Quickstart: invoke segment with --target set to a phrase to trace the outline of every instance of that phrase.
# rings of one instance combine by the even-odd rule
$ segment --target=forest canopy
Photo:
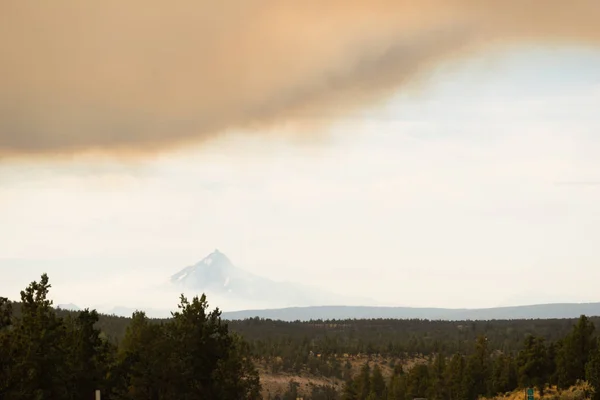
[[[131,318],[103,315],[88,309],[78,312],[55,309],[48,295],[51,287],[47,274],[21,292],[20,302],[16,303],[0,297],[0,399],[93,399],[95,390],[101,390],[103,399],[127,400],[150,399],[260,399],[263,395],[259,373],[284,376],[314,376],[341,382],[338,386],[313,386],[302,394],[304,400],[410,400],[414,398],[466,400],[488,397],[518,389],[533,388],[540,394],[552,387],[566,389],[584,380],[590,384],[589,396],[600,400],[600,345],[595,327],[600,320],[583,316],[576,320],[445,321],[377,319],[287,322],[256,318],[234,321],[222,320],[219,308],[209,311],[205,294],[190,300],[182,295],[176,312],[167,320],[153,320],[138,310]],[[299,385],[291,378],[287,390],[271,398],[282,400],[295,399],[301,395]],[[358,371],[352,368],[352,360],[365,360]],[[386,372],[375,359],[389,361]]]
[[[239,335],[232,333],[221,319],[219,309],[208,312],[206,296],[194,297],[190,302],[182,295],[178,309],[170,320],[158,324],[150,322],[143,312],[136,312],[131,319],[124,336],[118,345],[108,340],[106,334],[96,327],[100,317],[96,311],[86,310],[59,317],[47,295],[51,286],[47,275],[42,275],[40,282],[33,282],[21,293],[20,312],[15,316],[10,302],[4,298],[0,299],[0,398],[4,400],[41,399],[92,399],[96,390],[101,390],[103,399],[227,399],[260,399],[260,386],[258,374],[250,359],[247,345]]]

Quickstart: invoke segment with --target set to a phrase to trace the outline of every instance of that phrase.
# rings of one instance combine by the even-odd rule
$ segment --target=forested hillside
[[[0,399],[44,398],[61,399],[89,399],[96,388],[103,390],[103,399],[238,399],[279,398],[287,400],[302,396],[306,399],[387,400],[410,400],[414,398],[472,400],[482,396],[488,397],[526,387],[535,387],[539,395],[549,386],[564,390],[582,380],[588,380],[592,388],[600,388],[600,347],[595,328],[600,320],[583,316],[577,320],[466,321],[389,320],[383,319],[334,321],[284,322],[254,318],[240,321],[223,321],[218,310],[208,312],[206,298],[180,299],[180,309],[170,320],[150,320],[141,311],[128,318],[99,315],[94,311],[71,312],[53,309],[48,298],[49,279],[44,275],[40,282],[33,282],[21,295],[21,302],[12,304],[5,299],[0,300]],[[262,383],[280,382],[280,387],[260,388]]]

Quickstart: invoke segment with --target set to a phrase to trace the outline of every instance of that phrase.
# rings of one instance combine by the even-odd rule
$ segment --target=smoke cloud
[[[407,84],[426,78],[427,72],[439,62],[492,48],[526,43],[600,45],[600,0],[305,0],[301,1],[283,0],[181,0],[174,2],[154,0],[55,1],[5,0],[0,3],[0,157],[75,153],[96,150],[112,152],[150,152],[191,142],[200,142],[232,129],[257,130],[315,119],[327,121],[387,98]]]

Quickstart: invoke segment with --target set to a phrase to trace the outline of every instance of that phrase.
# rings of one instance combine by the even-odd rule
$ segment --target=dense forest
[[[21,294],[21,301],[16,304],[0,297],[0,399],[92,399],[94,390],[101,389],[104,399],[261,399],[261,388],[257,364],[271,374],[305,375],[331,377],[345,382],[341,388],[325,385],[313,387],[302,395],[306,400],[376,400],[426,398],[431,399],[470,400],[532,386],[541,394],[548,387],[568,388],[581,380],[587,380],[593,388],[600,388],[600,341],[596,340],[595,327],[600,320],[583,316],[577,320],[451,321],[405,320],[362,320],[286,322],[253,318],[240,321],[223,321],[218,309],[209,312],[205,295],[191,300],[181,297],[178,311],[169,320],[151,320],[138,311],[130,318],[101,315],[89,310],[74,312],[54,309],[48,295],[50,287],[47,276],[43,275],[40,281],[31,283]],[[285,393],[273,395],[273,399],[289,400],[300,397],[299,385],[292,378]],[[370,357],[388,360],[387,373]],[[358,372],[351,367],[351,360],[365,360]],[[422,362],[410,365],[406,362],[419,358]],[[588,395],[600,399],[592,390]]]
[[[60,317],[51,306],[51,301],[47,298],[50,287],[47,276],[43,275],[40,282],[33,282],[22,292],[18,313],[14,314],[12,305],[4,298],[0,298],[0,400],[32,400],[93,399],[96,390],[101,390],[103,399],[177,400],[194,399],[261,399],[258,374],[249,356],[248,345],[236,334],[232,333],[221,319],[219,310],[207,312],[206,297],[195,298],[190,302],[182,295],[178,310],[170,320],[162,323],[151,323],[142,312],[133,315],[118,346],[97,327],[99,316],[95,311],[86,310]]]

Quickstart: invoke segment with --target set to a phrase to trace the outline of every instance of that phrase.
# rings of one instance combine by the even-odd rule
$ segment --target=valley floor
[[[281,373],[274,373],[270,372],[264,362],[256,360],[255,363],[259,372],[261,381],[263,398],[267,399],[278,394],[281,395],[288,389],[290,382],[296,382],[299,386],[299,393],[303,395],[310,393],[312,386],[331,386],[341,392],[344,385],[344,380],[336,378],[328,378],[320,376],[316,376],[305,372],[299,374]],[[347,356],[340,359],[344,365],[348,360],[352,366],[351,373],[353,377],[360,372],[360,368],[368,361],[372,367],[378,365],[386,379],[392,376],[393,370],[392,365],[401,363],[406,372],[415,365],[428,362],[425,358],[419,359],[413,359],[406,361],[378,356]]]

